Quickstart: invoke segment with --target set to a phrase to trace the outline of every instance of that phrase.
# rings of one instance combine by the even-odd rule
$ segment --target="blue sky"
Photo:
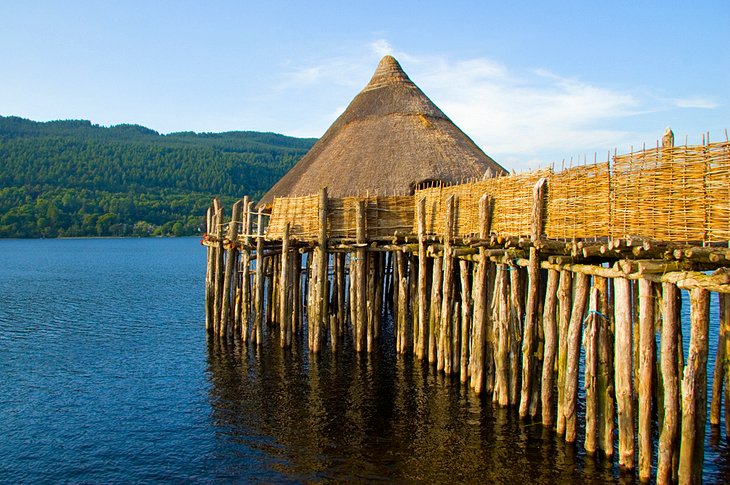
[[[570,2],[412,1],[327,2],[165,1],[36,1],[0,2],[0,115],[16,115],[36,120],[87,119],[102,125],[137,122],[163,133],[178,131],[216,132],[238,130],[271,131],[296,136],[320,136],[368,81],[383,54],[394,54],[414,82],[487,153],[509,168],[518,170],[563,160],[605,159],[608,151],[654,145],[666,126],[672,126],[678,143],[699,143],[706,131],[715,140],[723,139],[730,120],[730,1],[697,2],[653,1]]]

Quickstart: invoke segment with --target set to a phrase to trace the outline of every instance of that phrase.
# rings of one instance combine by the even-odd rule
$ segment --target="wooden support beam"
[[[488,316],[488,262],[486,256],[486,248],[479,248],[480,256],[477,266],[474,283],[473,297],[474,303],[473,337],[470,364],[470,385],[478,395],[484,391],[485,381],[486,343],[489,323]],[[490,198],[485,194],[480,198],[479,203],[480,237],[484,239],[488,236],[490,216]]]
[[[282,242],[282,251],[280,283],[281,286],[279,308],[280,344],[281,348],[288,348],[291,344],[291,309],[290,305],[292,289],[290,279],[291,270],[290,265],[289,243],[290,223],[286,222],[283,233]]]
[[[440,339],[438,361],[438,370],[442,370],[449,376],[452,372],[452,336],[453,314],[452,307],[453,285],[453,258],[451,253],[455,207],[455,199],[453,195],[446,200],[446,211],[444,227],[444,247],[443,270],[443,284],[440,331]]]
[[[598,426],[599,445],[606,457],[612,457],[614,449],[615,419],[616,412],[614,382],[614,344],[615,340],[612,321],[614,312],[610,305],[609,294],[610,280],[599,276],[593,276],[593,288],[598,291],[598,340],[598,374],[596,380],[600,420]]]
[[[572,306],[572,285],[573,273],[567,270],[560,271],[558,291],[559,317],[558,320],[558,338],[557,391],[558,395],[557,406],[557,415],[556,430],[559,435],[564,435],[566,423],[564,410],[565,400],[565,379],[567,355],[568,331]]]
[[[418,202],[416,210],[418,230],[418,317],[419,336],[418,340],[415,344],[415,352],[417,359],[423,360],[425,355],[428,344],[429,333],[428,322],[428,310],[427,277],[428,263],[426,255],[425,235],[426,199],[422,197]]]
[[[598,344],[598,328],[600,324],[599,306],[600,290],[594,285],[590,292],[589,313],[585,320],[584,337],[585,361],[584,386],[585,390],[585,434],[584,447],[587,454],[592,455],[598,450],[598,429],[600,425],[599,414],[597,380],[599,369]]]
[[[254,321],[253,325],[252,342],[257,345],[262,344],[262,326],[264,307],[264,267],[265,261],[262,257],[264,244],[263,229],[263,208],[259,208],[257,219],[256,246],[256,256],[257,254],[255,279],[254,283],[255,289]]]
[[[635,450],[634,407],[632,377],[632,310],[630,281],[624,278],[618,278],[614,280],[615,296],[615,385],[618,408],[619,454],[619,465],[624,468],[633,469],[635,465]]]
[[[224,274],[222,293],[222,303],[221,318],[219,332],[219,337],[231,337],[233,332],[233,320],[232,315],[233,301],[233,297],[236,287],[236,277],[237,273],[236,268],[238,260],[238,250],[234,245],[227,250]],[[232,211],[231,220],[228,225],[227,237],[229,241],[235,241],[238,237],[241,220],[242,207],[243,201],[238,200],[232,205]]]
[[[654,295],[654,283],[645,279],[639,279],[639,381],[637,385],[638,391],[638,411],[639,476],[640,480],[649,480],[651,473],[651,464],[653,440],[652,435],[652,396],[655,361],[655,341],[654,324],[655,320],[654,311],[655,306]]]
[[[364,246],[367,240],[366,225],[366,208],[364,200],[358,200],[356,207],[355,215],[356,221],[356,235],[358,246],[355,253],[355,271],[354,290],[356,302],[355,345],[355,349],[359,352],[366,349],[366,344],[365,337],[367,317],[367,306],[365,290],[366,282],[366,254]]]
[[[565,440],[569,443],[575,442],[577,437],[577,410],[580,354],[580,348],[582,337],[582,326],[587,304],[590,279],[588,275],[577,273],[574,277],[574,293],[573,306],[569,323],[567,338],[567,356],[566,363],[564,400],[565,427]]]
[[[677,304],[679,297],[679,289],[672,283],[662,283],[662,331],[660,340],[661,344],[661,370],[664,394],[663,399],[663,425],[660,431],[657,464],[657,483],[667,483],[676,482],[677,477],[679,454],[679,407],[680,403],[678,367],[678,343],[678,333],[680,326]]]
[[[542,320],[545,341],[544,358],[542,370],[542,390],[541,394],[542,422],[544,427],[552,427],[555,422],[555,398],[554,394],[555,382],[555,366],[558,343],[558,330],[556,317],[557,305],[558,282],[560,273],[555,270],[548,270],[547,288],[546,289]]]
[[[205,317],[205,328],[208,333],[212,333],[214,327],[213,323],[214,279],[214,266],[213,249],[212,245],[205,244],[205,240],[213,229],[213,209],[211,204],[206,213],[206,231],[203,242],[206,247],[206,268],[205,291],[205,306],[206,310]]]
[[[460,361],[460,366],[459,371],[461,383],[466,383],[469,378],[469,368],[468,366],[470,355],[469,356],[472,316],[470,273],[469,263],[460,260],[461,303]]]
[[[492,319],[495,323],[495,379],[493,397],[493,401],[503,408],[509,405],[509,292],[509,271],[506,265],[498,265],[495,281],[492,313]]]
[[[680,452],[678,477],[680,483],[702,483],[702,469],[704,458],[704,444],[706,417],[708,341],[709,331],[709,291],[698,288],[690,291],[691,317],[691,327],[689,352],[682,382],[682,418]]]

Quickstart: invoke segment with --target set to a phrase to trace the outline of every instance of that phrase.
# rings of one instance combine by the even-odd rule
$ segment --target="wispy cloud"
[[[601,152],[641,141],[643,135],[624,126],[632,126],[631,119],[642,115],[675,109],[697,108],[714,109],[719,105],[711,99],[700,96],[671,99],[662,99],[637,89],[622,89],[600,85],[544,69],[517,70],[496,60],[483,57],[468,59],[450,59],[443,56],[418,56],[396,50],[387,39],[381,38],[372,42],[356,57],[327,59],[314,66],[301,66],[291,69],[286,79],[278,88],[285,89],[306,85],[363,87],[372,73],[376,60],[387,54],[394,55],[404,66],[409,75],[445,113],[489,154],[512,168],[519,169],[558,161],[579,149],[582,153]],[[343,111],[339,105],[334,113],[331,106],[320,118],[323,130]],[[332,101],[341,104],[343,100],[337,99]]]

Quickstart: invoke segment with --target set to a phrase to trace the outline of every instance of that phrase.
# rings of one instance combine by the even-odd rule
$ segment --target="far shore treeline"
[[[204,227],[204,214],[213,196],[220,196],[226,206],[246,194],[258,198],[307,152],[316,140],[294,138],[271,133],[247,132],[206,133],[181,132],[163,135],[142,126],[128,124],[104,127],[82,120],[36,122],[17,117],[0,117],[0,238],[189,235],[200,234]]]

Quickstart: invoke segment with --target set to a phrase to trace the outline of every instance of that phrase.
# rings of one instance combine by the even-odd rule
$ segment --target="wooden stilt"
[[[291,271],[290,266],[289,241],[290,224],[288,221],[285,225],[282,240],[281,271],[280,281],[281,287],[279,308],[280,348],[289,348],[291,341],[291,309],[289,305],[291,300],[291,283],[289,279]]]
[[[472,348],[470,360],[471,386],[477,394],[481,394],[485,387],[485,377],[486,346],[489,321],[488,300],[488,261],[486,255],[486,248],[480,246],[479,253],[480,257],[477,266],[475,278],[473,295],[474,303],[474,312]],[[486,240],[489,234],[489,220],[490,200],[486,194],[479,199],[480,239]]]
[[[367,274],[366,285],[367,324],[366,329],[366,346],[368,352],[374,352],[376,325],[375,321],[376,315],[376,303],[375,298],[377,279],[377,262],[378,256],[374,253],[366,253]]]
[[[508,267],[504,265],[498,265],[494,291],[492,319],[495,323],[495,333],[494,337],[495,343],[495,376],[493,400],[504,408],[510,404],[509,396],[509,282]]]
[[[678,343],[677,334],[680,324],[676,306],[679,293],[678,288],[673,283],[663,283],[662,310],[661,358],[662,375],[664,395],[663,418],[663,425],[660,432],[657,465],[657,483],[669,483],[677,481],[679,439],[679,385],[677,359],[678,352],[677,347]]]
[[[416,351],[416,343],[419,338],[419,306],[420,300],[418,296],[418,271],[417,254],[407,253],[408,267],[408,292],[409,296],[408,301],[409,314],[408,319],[408,333],[406,341],[406,351],[411,352],[415,355]]]
[[[689,483],[701,483],[704,457],[704,444],[706,417],[708,340],[709,332],[709,293],[706,289],[697,288],[690,290],[691,318],[691,326],[689,352],[682,382],[682,417],[680,455],[678,476],[680,484]]]
[[[725,378],[726,380],[724,392],[724,401],[725,405],[724,409],[725,425],[725,429],[726,437],[730,437],[730,294],[719,294],[720,306],[720,328],[725,336]]]
[[[537,348],[539,291],[540,287],[540,261],[536,250],[534,246],[529,249],[528,283],[522,354],[522,381],[519,413],[521,417],[535,416],[537,409],[536,403],[531,402],[534,384],[537,378],[536,354]],[[531,241],[538,241],[542,234],[543,213],[546,178],[540,178],[533,188],[533,202],[531,214]]]
[[[441,258],[434,258],[433,263],[433,268],[431,288],[432,288],[431,303],[429,321],[429,363],[437,363],[438,343],[440,336],[441,309],[442,291],[442,283],[443,275]]]
[[[228,227],[227,238],[229,242],[225,265],[222,295],[222,306],[221,323],[219,336],[232,336],[233,325],[232,310],[233,304],[232,297],[236,289],[236,268],[238,261],[238,251],[236,244],[238,237],[241,220],[242,207],[243,201],[236,201],[232,207],[232,215]]]
[[[724,307],[724,294],[720,294],[718,299],[720,322],[718,333],[717,347],[715,361],[713,376],[712,394],[710,412],[710,425],[719,427],[720,423],[722,398],[726,371],[726,339],[728,338],[727,329],[728,322],[724,317],[725,310]]]
[[[253,207],[253,203],[248,201],[248,197],[244,197],[244,209],[245,213],[243,218],[244,222],[243,230],[244,234],[242,243],[243,247],[241,255],[241,318],[241,336],[242,342],[247,343],[249,340],[249,329],[251,310],[251,295],[250,270],[251,255],[250,244],[250,236],[252,229],[252,223],[253,219],[252,215]]]
[[[557,304],[558,282],[560,273],[556,270],[548,270],[548,275],[545,301],[542,319],[545,339],[545,345],[544,358],[542,372],[542,390],[541,394],[542,416],[543,425],[547,427],[553,427],[555,420],[555,398],[554,394],[555,380],[555,365],[558,343],[558,332],[556,316]]]
[[[255,300],[254,325],[252,338],[252,342],[257,345],[262,344],[262,328],[264,305],[264,265],[263,248],[264,244],[263,233],[263,208],[259,208],[257,220],[256,247],[256,265],[255,280],[254,284],[255,288]]]
[[[460,379],[462,383],[466,383],[469,378],[469,368],[468,366],[470,357],[469,353],[472,317],[472,310],[470,288],[470,270],[468,261],[460,260],[461,302],[461,338],[460,361]]]
[[[327,272],[329,259],[327,244],[327,204],[328,202],[327,187],[321,189],[319,196],[319,206],[318,217],[319,231],[318,244],[315,250],[317,257],[315,258],[316,282],[317,286],[314,293],[315,300],[314,304],[317,305],[316,315],[313,322],[309,328],[313,330],[311,351],[318,353],[321,348],[322,333],[328,322]]]
[[[520,267],[516,266],[510,266],[509,275],[510,282],[509,319],[509,327],[508,331],[509,341],[509,400],[510,404],[514,405],[518,404],[521,375],[521,355],[523,330],[524,312],[523,288]]]
[[[276,293],[275,280],[274,276],[276,275],[275,262],[276,257],[267,257],[263,259],[265,263],[264,268],[264,275],[265,287],[268,288],[268,292],[265,291],[265,301],[264,322],[266,322],[268,327],[271,327],[275,321],[275,317],[273,314],[273,301],[276,300]]]
[[[577,426],[577,410],[580,354],[583,321],[586,309],[589,289],[590,276],[577,272],[574,276],[575,289],[572,312],[568,330],[567,357],[565,377],[564,412],[566,421],[565,436],[566,442],[571,443],[576,442]]]
[[[451,351],[452,327],[453,323],[452,319],[453,273],[452,241],[455,205],[455,200],[454,196],[450,196],[446,202],[446,211],[444,228],[443,289],[443,296],[441,310],[440,339],[438,362],[438,370],[442,370],[449,376],[452,372],[452,355]]]
[[[416,356],[419,360],[423,360],[428,346],[429,333],[428,330],[428,302],[427,273],[428,269],[425,240],[425,198],[421,198],[418,202],[416,210],[417,214],[418,236],[419,245],[418,252],[418,318],[419,336],[417,342],[415,342],[416,352]]]
[[[614,335],[611,322],[613,312],[609,305],[609,280],[599,276],[593,276],[593,288],[598,291],[598,312],[597,316],[598,350],[598,372],[596,380],[599,413],[598,434],[598,443],[604,454],[608,457],[613,457],[615,426],[615,399],[613,369],[613,359]]]
[[[584,336],[585,364],[584,384],[585,390],[585,417],[586,421],[584,447],[587,454],[594,455],[598,447],[598,436],[599,416],[597,386],[598,364],[598,333],[599,317],[598,313],[599,297],[599,292],[598,288],[593,287],[590,293],[589,313],[585,320]]]
[[[632,375],[632,303],[630,281],[624,278],[616,278],[614,282],[615,294],[615,385],[618,410],[619,452],[619,466],[629,469],[633,469],[635,465],[634,426],[634,409]]]
[[[560,274],[558,293],[559,312],[558,329],[558,340],[557,391],[558,395],[557,406],[557,418],[556,427],[558,435],[563,435],[565,431],[564,397],[565,395],[565,377],[567,358],[568,331],[572,306],[572,273],[564,270]]]
[[[341,339],[344,333],[346,316],[346,294],[345,287],[346,283],[345,272],[345,253],[335,255],[336,267],[336,271],[335,278],[337,290],[336,297],[337,319],[338,326],[337,329],[337,336],[338,340]]]
[[[293,278],[294,284],[292,297],[294,302],[293,309],[292,332],[292,337],[302,335],[303,324],[302,285],[302,254],[297,251],[294,252],[293,271]]]
[[[396,273],[398,277],[396,283],[398,285],[397,314],[397,353],[404,353],[407,346],[406,341],[408,333],[408,276],[406,264],[406,260],[407,256],[401,252],[395,254],[396,259],[395,264],[397,268]]]
[[[655,357],[654,310],[655,306],[654,295],[654,283],[645,279],[639,279],[639,308],[640,358],[639,363],[640,367],[638,387],[638,415],[639,475],[640,480],[648,480],[651,475],[652,441],[652,394],[654,374]]]
[[[214,285],[213,281],[214,267],[213,248],[210,246],[206,246],[207,260],[206,268],[205,293],[205,306],[206,310],[205,317],[205,328],[208,333],[212,333],[213,329],[213,315]],[[213,233],[213,210],[212,205],[207,209],[206,218],[206,236]]]
[[[358,352],[366,350],[365,336],[367,317],[367,312],[365,288],[366,272],[365,264],[366,256],[365,248],[366,240],[366,210],[365,201],[359,200],[356,206],[356,233],[357,247],[355,260],[356,280],[355,278],[356,318],[356,330],[355,347]]]
[[[220,326],[222,310],[222,299],[224,271],[224,251],[223,230],[222,226],[223,222],[223,210],[218,199],[214,199],[214,205],[215,209],[214,216],[214,221],[216,244],[214,251],[215,266],[214,277],[214,331],[215,335],[220,335]]]

